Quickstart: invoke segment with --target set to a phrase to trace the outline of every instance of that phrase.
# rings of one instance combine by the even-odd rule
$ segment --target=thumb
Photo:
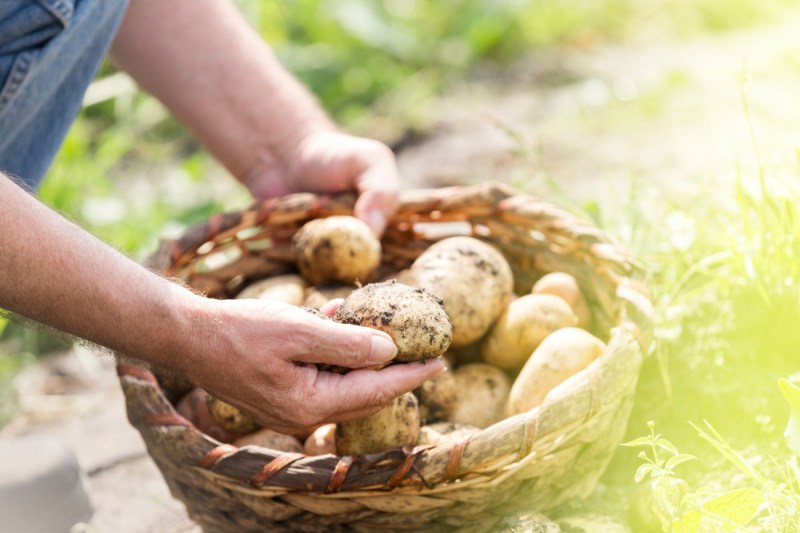
[[[305,331],[306,343],[304,343],[306,353],[297,355],[298,362],[309,363],[321,363],[353,368],[382,365],[392,360],[397,354],[397,347],[389,335],[381,331],[359,326],[343,324],[309,315],[308,320],[308,327]]]

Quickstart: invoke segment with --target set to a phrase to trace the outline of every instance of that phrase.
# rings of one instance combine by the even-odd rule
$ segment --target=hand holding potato
[[[377,371],[363,368],[384,363],[395,357],[397,348],[386,333],[357,326],[340,324],[317,317],[294,306],[263,300],[211,300],[197,296],[196,306],[186,312],[198,333],[195,345],[189,348],[204,355],[182,359],[193,363],[184,371],[191,380],[210,394],[237,407],[261,425],[286,433],[328,422],[359,418],[375,413],[388,402],[445,370],[440,360],[391,366]],[[332,364],[356,369],[344,375],[318,371],[314,363]]]

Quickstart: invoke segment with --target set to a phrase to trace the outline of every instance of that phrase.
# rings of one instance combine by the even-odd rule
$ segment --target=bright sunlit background
[[[791,412],[776,383],[800,370],[800,45],[800,11],[791,0],[486,0],[282,1],[239,0],[245,14],[291,71],[307,83],[333,117],[348,131],[380,139],[396,149],[408,188],[501,179],[589,218],[635,252],[651,273],[658,323],[658,348],[645,364],[627,440],[650,436],[649,420],[661,437],[637,441],[652,459],[651,443],[660,452],[652,467],[641,469],[640,448],[620,448],[600,487],[588,502],[567,504],[562,512],[584,509],[613,516],[635,531],[800,531],[800,491],[796,460],[782,436]],[[163,236],[173,237],[214,212],[245,207],[250,198],[151,97],[136,91],[130,80],[107,64],[87,95],[85,107],[41,190],[41,198],[138,260],[145,258]],[[32,365],[57,341],[0,320],[0,426],[20,410],[13,376]],[[678,452],[696,456],[691,460],[666,462]]]

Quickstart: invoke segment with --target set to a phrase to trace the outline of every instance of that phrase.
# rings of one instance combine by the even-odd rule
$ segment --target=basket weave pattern
[[[472,187],[410,191],[401,196],[401,206],[382,239],[384,266],[404,269],[434,241],[455,234],[470,234],[498,246],[513,268],[517,293],[525,294],[540,275],[557,270],[575,275],[592,309],[594,333],[608,342],[605,352],[588,367],[551,391],[541,406],[504,420],[454,444],[400,449],[359,457],[313,456],[222,444],[199,431],[177,414],[151,372],[121,363],[118,374],[126,397],[129,420],[139,431],[174,495],[186,504],[190,516],[208,531],[364,531],[387,530],[440,531],[486,531],[514,509],[545,511],[570,498],[589,495],[623,437],[641,364],[650,342],[651,308],[638,263],[596,228],[540,200],[493,182]],[[189,230],[180,240],[164,243],[150,266],[216,298],[233,296],[246,281],[292,271],[291,237],[308,219],[352,213],[355,195],[325,197],[303,193],[272,200],[240,213],[218,215]]]

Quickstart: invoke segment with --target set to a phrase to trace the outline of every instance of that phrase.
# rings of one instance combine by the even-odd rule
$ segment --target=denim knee
[[[58,150],[70,125],[79,111],[84,92],[93,78],[112,41],[127,5],[127,0],[6,0],[0,3],[0,169],[20,178],[33,190],[37,187]]]

